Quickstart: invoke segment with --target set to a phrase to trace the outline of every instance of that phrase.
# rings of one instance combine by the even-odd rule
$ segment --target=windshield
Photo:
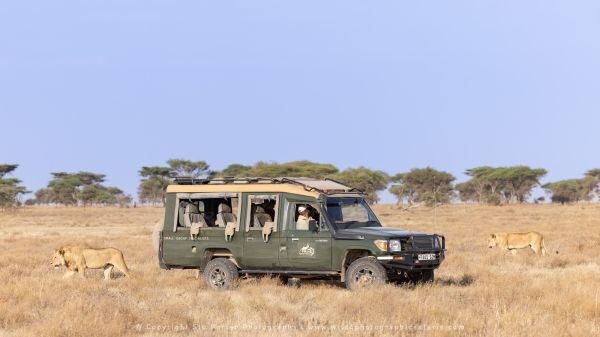
[[[344,229],[364,227],[381,227],[380,223],[368,205],[363,198],[328,198],[326,205],[327,214],[336,229]]]

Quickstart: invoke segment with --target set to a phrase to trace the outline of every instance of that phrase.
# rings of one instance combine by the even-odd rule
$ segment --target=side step
[[[239,273],[258,274],[273,274],[296,275],[313,275],[334,276],[341,274],[335,271],[309,271],[287,270],[261,270],[250,269],[246,270],[240,270]]]

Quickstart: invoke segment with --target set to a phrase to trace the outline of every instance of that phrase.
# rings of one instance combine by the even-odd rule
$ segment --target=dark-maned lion
[[[530,248],[537,254],[546,255],[546,250],[543,235],[538,232],[516,233],[499,232],[497,233],[490,234],[487,241],[489,248],[492,248],[496,246],[511,251],[513,255],[517,253],[516,249]]]
[[[127,276],[130,276],[129,271],[124,261],[123,255],[120,250],[113,248],[99,248],[99,249],[75,247],[64,247],[55,250],[50,264],[57,268],[62,265],[66,266],[67,270],[63,278],[72,277],[77,271],[80,276],[85,278],[85,268],[96,269],[104,268],[104,278],[107,280],[111,279],[112,274],[112,270],[115,266]]]

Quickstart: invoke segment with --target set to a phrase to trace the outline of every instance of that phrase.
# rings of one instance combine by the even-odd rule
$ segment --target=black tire
[[[416,283],[414,284],[425,283],[430,283],[434,281],[434,270],[432,269],[423,269],[425,270],[410,272],[409,275],[411,282]]]
[[[283,285],[287,285],[290,278],[286,275],[278,275],[279,282]]]
[[[356,260],[351,263],[346,270],[345,277],[345,284],[348,289],[354,289],[384,284],[388,280],[386,269],[373,257],[364,257]]]
[[[208,287],[217,290],[226,290],[234,288],[237,284],[239,275],[236,265],[226,258],[215,258],[208,262],[203,272],[203,277]]]
[[[300,285],[300,279],[286,275],[280,275],[277,277],[281,284],[285,286],[295,287],[299,287]]]

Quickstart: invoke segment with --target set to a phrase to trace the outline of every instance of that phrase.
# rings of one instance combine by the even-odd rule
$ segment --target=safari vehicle
[[[167,187],[164,226],[158,234],[158,258],[162,269],[199,269],[208,285],[213,288],[230,289],[241,275],[245,277],[264,274],[298,278],[337,278],[349,288],[364,285],[403,280],[418,282],[433,281],[435,270],[445,258],[445,237],[440,235],[419,233],[393,228],[383,227],[364,199],[365,193],[335,181],[304,178],[233,178],[207,179],[175,178],[175,183]]]

